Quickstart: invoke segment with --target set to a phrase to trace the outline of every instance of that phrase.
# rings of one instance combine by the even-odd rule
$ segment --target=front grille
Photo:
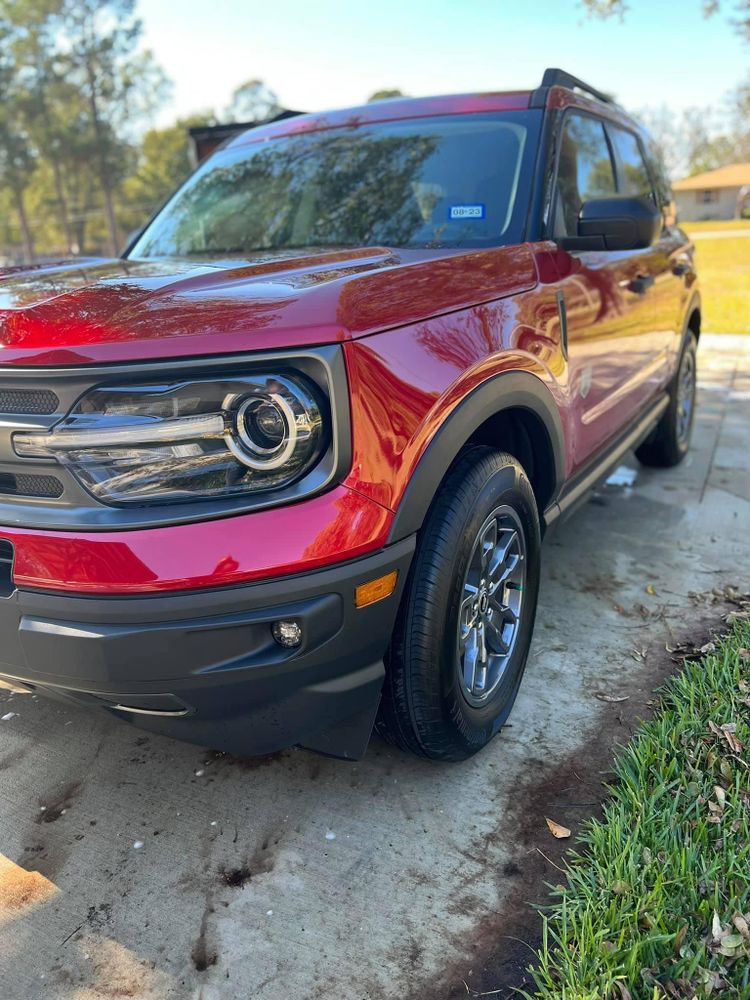
[[[12,543],[4,539],[0,539],[0,597],[6,597],[13,591],[12,573],[14,554],[14,549]]]
[[[64,488],[62,482],[54,476],[46,475],[0,473],[0,494],[19,496],[57,499],[63,494]]]
[[[0,388],[0,413],[21,414],[37,414],[41,415],[55,413],[59,405],[59,398],[53,391],[32,389],[22,390],[4,389]]]

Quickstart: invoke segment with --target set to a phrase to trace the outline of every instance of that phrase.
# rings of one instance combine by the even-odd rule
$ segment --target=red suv
[[[402,747],[435,759],[461,760],[484,746],[507,720],[523,674],[536,611],[541,537],[631,447],[646,465],[674,466],[689,449],[700,311],[691,244],[675,225],[668,183],[646,135],[615,103],[566,73],[548,69],[538,90],[386,101],[355,109],[297,117],[241,134],[200,166],[118,260],[86,259],[6,271],[0,280],[0,555],[2,574],[0,677],[5,688],[51,694],[105,709],[144,728],[236,753],[268,752],[295,744],[354,759],[365,751],[373,726]]]

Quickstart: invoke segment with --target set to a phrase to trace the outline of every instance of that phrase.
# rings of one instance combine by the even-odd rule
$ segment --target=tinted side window
[[[577,229],[577,219],[582,204],[585,200],[615,194],[616,189],[614,173],[609,149],[602,122],[588,115],[568,114],[565,119],[559,152],[554,227],[554,236],[576,235]]]
[[[619,190],[621,194],[633,196],[648,196],[654,199],[652,185],[636,136],[631,133],[610,125],[610,135],[618,163],[618,170]]]
[[[647,139],[645,152],[647,163],[651,169],[651,173],[654,181],[658,205],[662,210],[665,222],[668,227],[676,224],[676,208],[671,187],[661,153],[652,139]]]

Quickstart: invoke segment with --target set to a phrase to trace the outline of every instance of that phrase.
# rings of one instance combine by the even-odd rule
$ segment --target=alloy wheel
[[[517,514],[511,507],[503,506],[493,511],[482,525],[475,539],[463,583],[457,635],[457,667],[462,694],[472,706],[481,706],[490,698],[502,680],[514,650],[519,633],[526,568],[526,549],[524,532]]]

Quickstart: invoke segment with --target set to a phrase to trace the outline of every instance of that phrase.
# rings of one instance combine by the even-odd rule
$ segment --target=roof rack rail
[[[614,104],[612,97],[593,87],[569,73],[559,68],[547,68],[544,72],[540,88],[533,94],[536,99],[532,102],[532,106],[538,106],[537,100],[543,105],[542,94],[546,99],[546,92],[550,87],[557,86],[580,90],[602,102],[609,104]]]

